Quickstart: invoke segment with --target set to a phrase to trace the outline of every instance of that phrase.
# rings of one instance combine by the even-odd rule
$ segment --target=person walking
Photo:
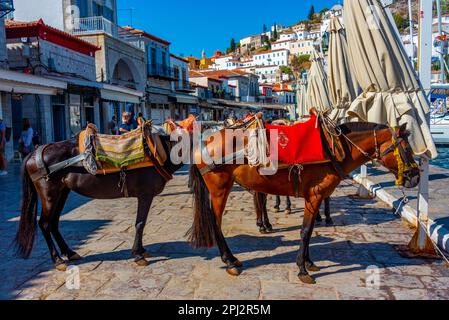
[[[108,128],[109,134],[113,135],[117,135],[118,134],[117,127],[117,117],[114,115],[113,115],[111,120],[108,124]]]
[[[146,119],[144,118],[142,113],[139,113],[138,115],[137,122],[137,126],[138,128],[142,128],[144,125],[146,121]]]
[[[19,140],[19,151],[21,154],[23,159],[30,153],[33,151],[34,147],[33,143],[34,131],[28,118],[24,118],[23,121],[23,126],[21,136]]]
[[[5,176],[8,174],[7,169],[7,162],[5,158],[5,154],[6,136],[6,127],[1,118],[0,121],[0,176]]]

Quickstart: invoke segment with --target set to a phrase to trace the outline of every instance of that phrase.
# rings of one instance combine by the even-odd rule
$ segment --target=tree
[[[326,12],[330,10],[330,9],[326,7],[321,10],[320,11],[320,15],[322,15],[326,13]]]
[[[290,67],[286,66],[280,66],[280,70],[283,74],[292,75],[293,75],[292,69]]]
[[[236,43],[234,38],[232,38],[230,44],[230,48],[229,48],[231,52],[234,52],[236,49]]]
[[[302,73],[310,69],[311,65],[310,59],[310,55],[302,55],[298,56],[292,55],[290,58],[290,63],[291,69],[296,79],[299,80]]]
[[[267,33],[268,29],[265,23],[263,26],[263,32],[264,34]]]
[[[315,10],[313,5],[311,5],[308,16],[308,20],[312,21],[313,19],[314,21],[315,14]]]
[[[396,13],[394,15],[394,20],[396,25],[398,29],[401,33],[408,27],[409,27],[408,19],[400,14]]]

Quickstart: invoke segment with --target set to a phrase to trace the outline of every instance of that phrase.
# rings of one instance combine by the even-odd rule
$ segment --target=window
[[[77,0],[77,5],[80,11],[80,18],[83,18],[88,17],[88,5],[87,0]]]

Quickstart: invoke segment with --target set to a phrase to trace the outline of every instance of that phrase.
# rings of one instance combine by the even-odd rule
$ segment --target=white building
[[[296,40],[298,38],[296,33],[292,31],[285,31],[281,33],[279,39],[281,41],[285,41]]]
[[[272,44],[272,50],[284,49],[289,50],[290,48],[290,43],[295,40],[293,40],[287,39],[289,40],[280,40],[273,43]]]
[[[255,66],[288,66],[289,62],[289,54],[290,54],[288,49],[276,49],[278,50],[273,50],[261,52],[254,55],[253,57]]]

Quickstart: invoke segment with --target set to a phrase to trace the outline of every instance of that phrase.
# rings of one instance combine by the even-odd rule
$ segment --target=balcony
[[[0,18],[2,18],[14,11],[14,9],[13,0],[0,0]]]
[[[162,64],[148,64],[147,66],[148,72],[148,76],[150,77],[157,78],[165,80],[177,80],[171,75],[173,74],[173,70],[168,65]]]
[[[186,81],[180,81],[180,79],[176,79],[175,77],[174,84],[174,89],[177,91],[193,91],[192,87],[190,83]]]
[[[77,18],[72,20],[72,29],[68,31],[73,35],[77,36],[81,36],[90,35],[98,33],[104,33],[116,39],[118,39],[131,45],[140,50],[145,50],[145,45],[141,38],[126,30],[122,28],[110,21],[103,17],[99,16],[100,17]]]

